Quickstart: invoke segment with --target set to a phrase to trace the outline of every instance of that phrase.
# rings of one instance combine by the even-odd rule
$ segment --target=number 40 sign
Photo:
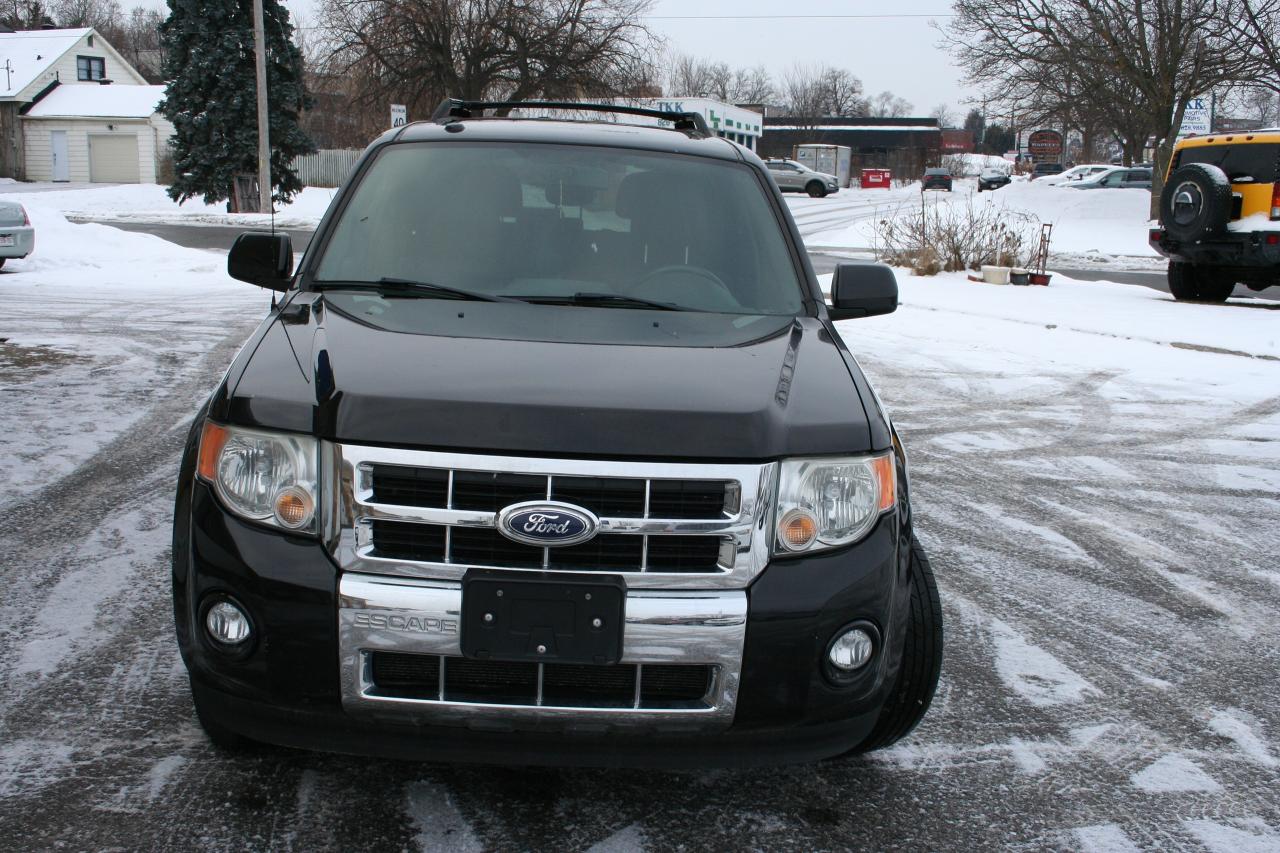
[[[401,127],[407,125],[407,109],[405,105],[393,104],[390,105],[391,123],[391,128]]]

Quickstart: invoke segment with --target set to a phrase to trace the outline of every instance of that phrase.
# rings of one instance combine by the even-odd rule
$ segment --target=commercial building
[[[813,144],[848,146],[851,150],[851,168],[854,174],[864,168],[888,168],[897,176],[905,175],[918,176],[927,166],[939,164],[944,140],[937,120],[932,118],[830,117],[767,116],[762,119],[764,132],[759,144],[759,154],[766,157],[792,157],[796,145]]]

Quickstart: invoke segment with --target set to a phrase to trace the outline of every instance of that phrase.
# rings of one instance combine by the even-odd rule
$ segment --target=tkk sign
[[[1209,97],[1198,97],[1187,100],[1178,136],[1185,136],[1195,134],[1207,134],[1212,132],[1213,99]]]

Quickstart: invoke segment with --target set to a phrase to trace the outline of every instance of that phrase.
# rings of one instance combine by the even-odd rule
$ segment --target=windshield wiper
[[[321,282],[316,285],[321,289],[338,289],[353,286],[367,287],[409,293],[420,293],[424,295],[471,301],[502,302],[520,301],[513,298],[413,280],[389,277],[383,277],[376,281]]]
[[[689,311],[696,310],[676,304],[617,294],[607,293],[579,292],[571,295],[557,296],[523,296],[514,298],[529,302],[548,304],[558,304],[607,307],[641,308],[672,311]]]

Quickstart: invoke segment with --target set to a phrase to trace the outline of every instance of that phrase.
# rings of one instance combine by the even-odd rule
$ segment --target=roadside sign
[[[407,125],[407,108],[405,105],[393,104],[390,105],[391,123],[391,128],[401,127]]]
[[[1063,150],[1063,135],[1057,131],[1045,129],[1041,129],[1031,133],[1028,139],[1028,149],[1033,158],[1039,160],[1051,160],[1060,158]]]
[[[1208,96],[1189,99],[1185,107],[1183,117],[1178,136],[1186,136],[1194,134],[1207,134],[1212,132],[1213,99]]]

